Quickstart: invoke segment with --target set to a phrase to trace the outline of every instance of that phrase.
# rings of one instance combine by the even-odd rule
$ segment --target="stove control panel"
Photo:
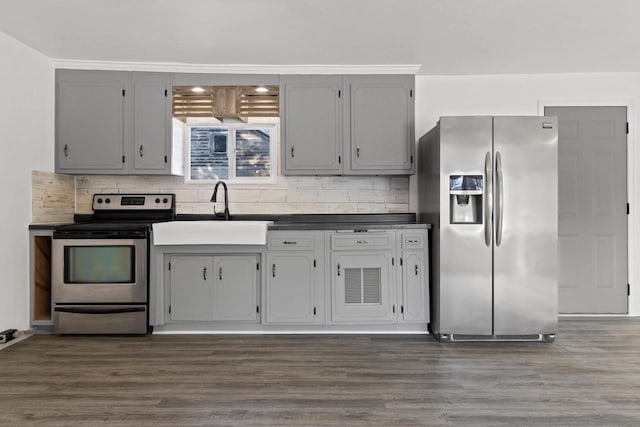
[[[95,211],[120,211],[143,210],[147,211],[152,210],[170,210],[174,208],[175,204],[175,195],[169,193],[147,194],[115,194],[109,193],[107,194],[94,194],[92,208]]]

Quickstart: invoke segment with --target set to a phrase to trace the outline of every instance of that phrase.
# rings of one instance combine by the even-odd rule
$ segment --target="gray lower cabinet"
[[[258,321],[259,307],[257,302],[258,290],[258,260],[257,256],[247,255],[229,255],[214,257],[213,283],[213,320],[220,321]]]
[[[400,262],[401,266],[398,278],[398,299],[400,303],[400,307],[398,323],[424,323],[429,321],[428,269],[427,242],[427,229],[418,231],[400,232]]]
[[[281,232],[275,231],[268,234],[267,243],[268,247],[265,292],[265,323],[270,324],[315,324],[324,322],[324,309],[323,262],[324,256],[322,252],[324,232]]]
[[[259,313],[258,296],[258,255],[222,255],[218,256],[182,255],[169,255],[167,259],[167,272],[168,280],[164,280],[169,287],[167,314],[170,322],[189,321],[242,321],[257,322]]]
[[[331,321],[337,323],[396,323],[396,315],[395,240],[395,233],[391,231],[377,231],[365,233],[336,233],[331,235]]]
[[[171,104],[171,73],[80,70],[56,70],[56,172],[75,174],[169,174],[179,169],[172,165]]]
[[[414,75],[362,75],[340,76],[336,75],[312,76],[283,76],[281,80],[281,112],[284,142],[282,146],[283,175],[409,175],[415,173],[414,160]]]
[[[213,258],[208,256],[181,256],[170,256],[168,262],[168,272],[169,280],[164,283],[169,283],[170,294],[168,310],[169,314],[168,318],[172,321],[208,321],[213,320],[213,283],[212,278]]]

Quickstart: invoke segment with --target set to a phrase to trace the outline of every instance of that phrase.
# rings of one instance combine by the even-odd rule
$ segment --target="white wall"
[[[50,59],[0,32],[0,181],[2,185],[2,196],[0,230],[0,330],[11,328],[24,329],[28,327],[29,321],[28,226],[31,220],[31,173],[33,169],[44,170],[54,170],[54,73]]]
[[[434,126],[439,116],[456,115],[539,115],[539,104],[590,105],[628,105],[630,117],[629,152],[629,201],[632,207],[629,219],[630,240],[629,253],[629,278],[631,285],[630,314],[640,316],[640,261],[635,261],[640,241],[640,174],[636,171],[640,164],[640,150],[634,148],[639,140],[636,126],[640,126],[640,112],[637,107],[640,103],[640,73],[587,73],[579,74],[498,75],[478,76],[416,76],[416,137],[418,138]],[[414,212],[417,198],[415,179],[412,179],[410,189],[410,210]]]

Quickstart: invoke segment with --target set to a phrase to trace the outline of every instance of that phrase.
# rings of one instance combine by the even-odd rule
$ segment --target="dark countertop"
[[[46,223],[34,224],[30,224],[28,228],[30,230],[53,230],[57,227],[59,226],[73,224],[73,222],[65,222],[63,223]]]
[[[430,229],[432,224],[425,224],[407,223],[403,224],[395,223],[365,223],[361,222],[353,223],[338,222],[316,223],[286,223],[275,223],[268,226],[268,230],[359,230],[382,229]]]
[[[301,223],[312,224],[317,223],[321,224],[330,223],[349,223],[353,224],[366,223],[394,223],[401,224],[416,223],[416,217],[415,213],[384,214],[242,214],[234,215],[232,212],[231,219],[241,221],[272,221],[275,223]],[[178,214],[176,220],[186,221],[195,220],[219,220],[214,214]]]
[[[402,213],[398,214],[245,214],[231,215],[231,220],[242,221],[274,221],[269,227],[270,230],[335,230],[364,229],[409,229],[413,228],[430,229],[432,224],[417,224],[415,213]],[[212,214],[178,214],[175,220],[182,221],[221,220]],[[71,223],[29,224],[29,230],[52,230],[58,226],[71,224]],[[76,215],[76,221],[89,221],[92,215]]]
[[[292,214],[270,215],[250,214],[231,215],[232,220],[241,221],[272,221],[275,223],[268,226],[268,230],[339,230],[362,229],[431,229],[431,224],[417,224],[415,213],[404,213],[402,214]],[[204,220],[218,220],[213,214],[179,214],[176,219],[181,221]]]

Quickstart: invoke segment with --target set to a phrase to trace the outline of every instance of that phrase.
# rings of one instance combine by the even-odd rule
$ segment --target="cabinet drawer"
[[[307,234],[291,234],[275,233],[267,236],[267,248],[273,250],[290,250],[294,251],[307,250],[314,250],[314,236]]]
[[[331,246],[332,250],[343,250],[366,249],[389,249],[394,247],[394,243],[393,234],[388,232],[369,232],[365,233],[338,233],[331,236]]]
[[[423,234],[413,233],[402,233],[402,249],[423,249],[425,246],[425,237]]]

